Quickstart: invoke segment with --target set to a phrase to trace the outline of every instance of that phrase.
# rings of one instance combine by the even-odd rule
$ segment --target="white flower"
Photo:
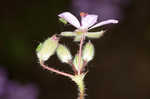
[[[94,28],[95,28],[108,24],[117,24],[118,22],[118,20],[110,19],[100,22],[96,24],[95,25],[96,21],[97,23],[98,15],[93,14],[89,14],[82,12],[80,14],[81,18],[81,22],[79,22],[79,21],[74,15],[69,12],[64,12],[58,15],[59,17],[64,19],[66,21],[72,25],[77,28],[74,32],[67,32],[69,31],[63,32],[60,34],[63,36],[73,36],[75,37],[75,41],[79,41],[81,37],[81,34],[83,34],[88,37],[91,38],[97,38],[101,37],[104,32],[105,31],[95,32],[88,32],[88,30],[90,30]]]

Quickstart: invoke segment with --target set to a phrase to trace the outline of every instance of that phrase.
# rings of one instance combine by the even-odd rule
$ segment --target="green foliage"
[[[43,44],[41,43],[37,46],[36,51],[37,52],[39,52],[41,49]]]
[[[60,21],[65,24],[67,24],[67,21],[63,18],[59,18],[59,22]]]

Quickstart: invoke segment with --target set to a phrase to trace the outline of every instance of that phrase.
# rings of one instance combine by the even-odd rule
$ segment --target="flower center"
[[[81,35],[87,32],[87,30],[77,29],[76,28],[75,32],[77,35]]]
[[[89,13],[81,12],[80,11],[80,16],[83,17],[87,16],[88,14]]]

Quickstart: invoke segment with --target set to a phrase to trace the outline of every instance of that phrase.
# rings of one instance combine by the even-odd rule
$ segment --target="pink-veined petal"
[[[94,28],[102,26],[108,24],[117,24],[118,22],[118,20],[110,19],[109,20],[103,21],[99,23],[98,23],[90,28],[89,29],[89,30]]]
[[[74,15],[69,12],[64,12],[58,15],[58,16],[65,19],[66,21],[75,27],[78,28],[80,27],[80,24],[78,20]]]
[[[88,14],[84,16],[81,16],[81,28],[85,28],[84,29],[86,28],[87,29],[93,25],[97,22],[98,15]]]

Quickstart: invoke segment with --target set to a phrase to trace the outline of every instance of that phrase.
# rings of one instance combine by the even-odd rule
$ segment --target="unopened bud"
[[[80,59],[79,54],[76,54],[73,61],[73,65],[74,65],[76,70],[78,71],[82,71],[81,70],[83,66],[83,61],[82,56]]]
[[[94,48],[93,44],[89,41],[90,42],[86,43],[83,49],[83,53],[82,56],[84,61],[88,62],[92,60],[94,56]]]
[[[61,44],[59,44],[57,49],[56,52],[59,59],[64,63],[69,63],[70,60],[72,60],[72,56],[68,48],[65,46]]]
[[[47,61],[50,57],[51,56],[54,54],[58,44],[59,38],[56,37],[56,35],[53,35],[53,36],[44,41],[43,44],[40,43],[37,48],[36,50],[37,54],[38,57],[40,61]]]

